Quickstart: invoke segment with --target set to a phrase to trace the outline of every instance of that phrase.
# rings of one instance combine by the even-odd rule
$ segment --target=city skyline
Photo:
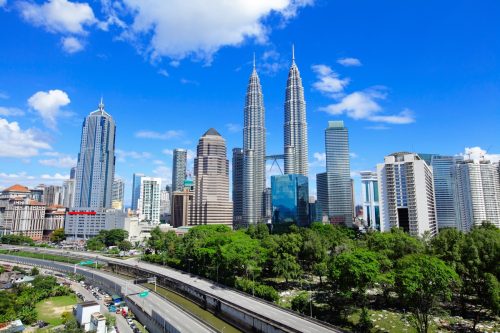
[[[0,80],[0,127],[7,136],[0,139],[3,147],[13,146],[0,149],[0,188],[18,183],[33,187],[39,183],[62,185],[75,161],[78,151],[81,121],[94,107],[101,95],[117,123],[116,174],[126,181],[126,204],[131,200],[132,174],[141,172],[149,176],[163,178],[165,184],[170,183],[172,152],[176,147],[188,149],[188,169],[192,171],[193,153],[197,138],[209,127],[216,127],[227,141],[227,148],[242,147],[243,102],[254,51],[265,99],[268,154],[282,153],[283,104],[287,72],[291,62],[291,44],[296,44],[295,56],[300,67],[308,109],[310,182],[311,194],[315,194],[314,174],[325,171],[322,129],[328,120],[343,120],[350,131],[351,168],[357,180],[356,195],[359,203],[359,170],[372,170],[386,155],[398,151],[426,152],[447,155],[462,153],[465,147],[479,146],[492,153],[499,152],[493,133],[497,133],[498,103],[498,64],[490,58],[499,49],[496,34],[488,30],[498,4],[487,2],[479,4],[482,15],[466,10],[467,4],[460,4],[461,12],[451,12],[447,20],[456,31],[441,27],[439,17],[447,9],[445,4],[436,4],[424,29],[411,20],[396,33],[376,24],[377,20],[370,17],[366,23],[373,27],[372,43],[356,25],[364,15],[349,9],[356,5],[316,3],[311,1],[308,6],[301,7],[280,26],[284,10],[276,10],[274,16],[259,15],[258,22],[271,30],[265,34],[267,43],[258,43],[255,34],[236,45],[226,42],[210,58],[193,56],[188,47],[186,56],[161,54],[162,62],[147,61],[127,43],[113,41],[112,32],[98,31],[97,23],[79,25],[88,35],[77,32],[62,32],[32,21],[9,1],[0,8],[0,19],[14,28],[22,38],[11,44],[11,36],[4,36],[5,60],[0,66],[4,74]],[[424,6],[414,3],[406,7],[386,5],[376,11],[388,22],[398,22],[408,17],[408,7],[417,15],[424,13]],[[85,49],[69,54],[60,48],[62,37],[66,41],[72,37],[79,39]],[[366,100],[363,105],[382,108],[369,119],[349,106]],[[467,12],[475,23],[466,35],[457,25]],[[106,20],[99,5],[91,4],[95,19],[102,23]],[[308,34],[331,39],[330,43],[317,43]],[[429,39],[428,33],[439,26],[440,36]],[[475,52],[455,48],[465,42]],[[124,63],[131,67],[126,76],[122,75]],[[444,38],[449,42],[437,46],[438,37]],[[417,29],[411,36],[411,45],[404,39]],[[397,48],[388,44],[404,47],[404,54]],[[386,49],[377,47],[376,42],[386,45]],[[474,63],[482,63],[482,68],[474,68]],[[390,8],[393,13],[382,13]]]

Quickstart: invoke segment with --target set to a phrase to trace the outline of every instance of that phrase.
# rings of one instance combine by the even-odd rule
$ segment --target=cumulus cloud
[[[337,60],[337,63],[341,65],[346,67],[361,66],[362,64],[360,60],[356,58],[353,58],[349,57],[347,58],[341,58]]]
[[[270,49],[264,52],[260,58],[260,60],[256,64],[260,72],[269,75],[273,76],[274,75],[281,70],[286,69],[289,65],[289,59],[283,59],[280,54],[275,50]]]
[[[160,132],[143,130],[135,133],[135,137],[140,138],[155,139],[166,140],[180,137],[183,135],[183,131],[179,130],[169,130],[165,132],[161,133]]]
[[[316,73],[318,81],[313,84],[313,88],[325,94],[330,95],[333,97],[338,97],[340,92],[341,94],[349,83],[351,79],[345,78],[341,79],[338,73],[334,72],[330,67],[322,64],[317,65],[313,65],[312,70]]]
[[[56,158],[48,159],[43,159],[39,160],[40,164],[45,166],[61,168],[68,168],[75,167],[77,163],[77,159],[73,157],[67,155],[63,155]]]
[[[40,150],[47,150],[51,149],[51,146],[40,138],[33,129],[22,130],[17,122],[9,122],[8,120],[0,118],[0,157],[18,157],[23,158],[35,156],[39,154]]]
[[[5,92],[4,91],[0,91],[0,99],[9,99],[9,95]]]
[[[46,174],[41,175],[41,179],[46,180],[56,180],[61,181],[66,180],[70,178],[70,175],[63,175],[59,173],[55,173],[54,175]]]
[[[173,156],[173,150],[171,149],[166,149],[162,150],[162,152],[163,154]]]
[[[56,89],[54,90],[49,90],[48,92],[40,91],[36,93],[28,99],[28,103],[33,110],[37,111],[43,120],[45,125],[50,128],[55,129],[57,126],[57,118],[61,112],[60,108],[70,103],[70,100],[66,92]]]
[[[125,162],[127,158],[138,159],[148,159],[152,157],[151,153],[147,152],[126,151],[118,149],[115,152],[115,153],[119,162]]]
[[[488,154],[486,150],[485,150],[480,147],[476,146],[477,147],[466,147],[464,151],[464,153],[460,154],[462,156],[467,159],[470,159],[475,161],[479,161],[483,159],[491,161],[493,163],[500,162],[500,154]]]
[[[160,69],[159,71],[158,69],[158,74],[160,74],[160,75],[165,77],[169,77],[169,73],[164,69]]]
[[[222,47],[239,45],[249,38],[261,42],[266,41],[271,29],[264,21],[271,15],[276,15],[286,21],[296,16],[299,9],[312,4],[314,0],[234,0],[230,1],[222,0],[207,1],[203,0],[152,0],[148,1],[134,0],[123,0],[119,9],[108,6],[108,16],[113,17],[120,17],[124,20],[132,15],[132,21],[124,31],[122,38],[130,40],[137,45],[142,38],[147,40],[146,45],[139,45],[139,49],[153,59],[165,56],[175,60],[179,60],[190,56],[210,62],[214,53]]]
[[[0,107],[0,116],[22,116],[24,115],[24,111],[18,108],[12,107]]]
[[[162,182],[165,184],[171,184],[172,170],[171,168],[164,165],[160,165],[153,170],[153,174],[157,177],[161,178]]]
[[[71,54],[76,53],[83,50],[84,46],[80,40],[74,37],[63,37],[61,40],[63,50],[68,53]]]
[[[238,133],[242,131],[242,126],[239,124],[232,123],[228,123],[227,122],[226,127],[230,133]]]
[[[313,154],[314,160],[309,163],[309,164],[311,168],[316,167],[325,167],[326,165],[326,153],[316,152]]]
[[[368,119],[375,122],[380,122],[392,124],[409,124],[415,122],[414,114],[411,110],[406,108],[398,114],[394,115],[380,115],[372,116]]]
[[[97,22],[92,9],[88,3],[83,3],[73,2],[66,0],[50,0],[42,4],[24,1],[19,3],[19,7],[22,17],[28,22],[36,26],[40,26],[53,33],[74,34],[86,34],[85,28],[94,24]]]

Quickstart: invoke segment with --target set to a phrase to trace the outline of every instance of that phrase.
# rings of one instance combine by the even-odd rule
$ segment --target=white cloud
[[[0,116],[22,116],[24,115],[24,111],[18,108],[12,107],[0,107]]]
[[[163,185],[170,184],[171,184],[172,170],[171,168],[163,165],[160,165],[153,170],[153,174],[157,177],[161,178]]]
[[[0,7],[2,7],[6,5],[7,1],[8,0],[0,0]]]
[[[179,130],[169,130],[165,132],[162,133],[153,131],[148,131],[144,130],[135,133],[135,136],[139,138],[155,139],[166,140],[170,139],[177,138],[183,135],[183,131]]]
[[[70,178],[70,175],[63,175],[59,173],[55,173],[54,175],[47,174],[43,174],[41,177],[41,179],[46,180],[59,180],[61,181],[66,180]]]
[[[86,33],[85,27],[93,25],[97,22],[92,9],[88,3],[81,3],[64,0],[50,0],[43,4],[37,4],[33,2],[24,1],[19,3],[19,7],[23,18],[31,24],[45,28],[48,32],[68,34],[78,34],[82,35]]]
[[[332,115],[347,114],[350,118],[357,119],[365,119],[370,117],[383,110],[376,100],[385,99],[386,96],[383,92],[375,90],[368,91],[357,91],[344,96],[339,103],[329,105],[320,109]]]
[[[28,99],[28,103],[30,107],[37,111],[42,118],[46,126],[53,129],[57,128],[57,118],[61,112],[60,108],[70,103],[70,100],[66,92],[56,89],[54,90],[49,90],[48,92],[40,91],[36,93]]]
[[[0,91],[0,99],[9,99],[10,96],[5,92],[4,91]]]
[[[169,73],[164,69],[160,69],[158,72],[158,74],[159,74],[165,77],[169,77]]]
[[[153,160],[153,164],[158,165],[164,165],[165,163],[164,161],[160,160]]]
[[[173,150],[171,149],[165,149],[161,151],[163,152],[161,153],[168,155],[173,156]]]
[[[347,58],[342,58],[337,60],[337,64],[338,63],[343,66],[347,67],[356,66],[361,66],[362,64],[360,60],[356,58],[353,58],[349,57]]]
[[[75,167],[77,163],[77,159],[73,157],[65,155],[64,155],[57,158],[49,159],[45,159],[39,160],[39,163],[46,166],[61,168],[68,168]]]
[[[242,131],[242,126],[239,124],[231,123],[227,123],[226,126],[229,132],[234,133],[238,133]]]
[[[84,46],[80,40],[74,37],[63,37],[61,40],[63,50],[68,53],[71,54],[84,50]]]
[[[368,119],[375,122],[382,122],[392,124],[409,124],[415,122],[415,120],[414,115],[412,111],[408,109],[405,109],[396,115],[382,115],[372,116]]]
[[[126,151],[118,149],[114,151],[116,152],[115,153],[119,162],[125,162],[127,158],[138,159],[148,159],[152,157],[151,153],[147,152]]]
[[[316,73],[318,81],[313,84],[313,88],[325,94],[330,95],[333,97],[338,97],[340,92],[341,94],[350,81],[349,78],[345,78],[341,79],[338,73],[335,72],[328,66],[320,64],[321,65],[313,65],[312,70]]]
[[[460,155],[467,159],[471,159],[475,161],[479,161],[483,159],[491,161],[493,163],[499,162],[500,160],[500,154],[488,154],[487,151],[481,148],[482,147],[467,147],[465,148],[465,152],[461,154]]]
[[[20,179],[27,179],[31,180],[37,178],[33,176],[29,176],[26,172],[14,173],[12,173],[8,174],[3,172],[1,173],[0,174],[0,179],[4,180],[7,179],[13,179],[11,180]]]
[[[40,138],[33,129],[22,130],[17,122],[8,122],[8,120],[0,118],[0,157],[20,157],[24,158],[38,155],[40,150],[47,150],[51,149],[51,146]]]
[[[326,165],[326,154],[324,153],[316,152],[313,155],[314,159],[312,162],[311,160],[309,164],[311,168],[318,167],[325,167]]]
[[[260,59],[256,65],[260,72],[265,73],[263,74],[273,75],[280,71],[280,70],[285,69],[289,66],[289,60],[283,59],[277,51],[273,50],[266,50],[262,55]]]
[[[129,39],[136,44],[144,36],[147,40],[147,45],[137,46],[152,59],[166,56],[175,60],[181,59],[192,56],[196,59],[201,59],[210,62],[214,53],[222,47],[227,46],[238,46],[249,38],[261,42],[266,41],[271,29],[264,21],[273,13],[285,20],[295,17],[299,8],[312,4],[314,0],[234,0],[230,1],[222,0],[193,0],[189,1],[181,0],[123,0],[123,4],[127,11],[115,10],[111,11],[110,16],[123,16],[132,15],[133,21],[123,33],[122,38]]]
[[[350,158],[355,159],[353,158],[358,158],[359,157],[358,154],[355,153],[355,152],[351,152],[349,153],[350,157]]]

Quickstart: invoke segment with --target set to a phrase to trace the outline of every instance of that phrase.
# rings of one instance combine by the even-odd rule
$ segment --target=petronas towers
[[[254,58],[253,68],[247,89],[244,112],[243,147],[243,194],[241,203],[234,202],[235,206],[242,205],[242,213],[241,224],[234,227],[244,227],[264,221],[264,195],[266,184],[266,144],[265,111],[261,84],[256,70]],[[285,174],[295,174],[308,175],[308,157],[306,111],[302,81],[293,54],[291,67],[288,76],[284,109],[285,113],[284,136],[284,150]]]

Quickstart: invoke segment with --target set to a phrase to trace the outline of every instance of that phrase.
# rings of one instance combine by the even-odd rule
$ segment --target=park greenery
[[[36,275],[34,280],[29,283],[22,283],[9,290],[4,290],[0,291],[0,323],[8,322],[17,319],[21,319],[24,324],[29,324],[34,323],[37,319],[37,315],[36,305],[41,301],[51,297],[69,295],[73,293],[70,288],[66,286],[62,286],[58,284],[55,277],[49,276]]]
[[[121,229],[112,229],[110,230],[101,230],[98,235],[92,238],[87,241],[86,246],[88,250],[96,251],[100,251],[108,247],[113,246],[117,246],[121,249],[128,248],[129,251],[132,247],[132,244],[126,240],[128,237],[128,231]]]
[[[475,330],[478,323],[484,320],[497,320],[500,313],[500,288],[498,280],[500,276],[500,230],[488,223],[473,228],[468,234],[452,229],[445,229],[432,238],[428,235],[418,238],[412,237],[397,228],[388,233],[373,232],[358,234],[348,228],[316,223],[307,229],[293,226],[286,232],[271,234],[266,225],[251,226],[247,229],[234,231],[223,225],[196,226],[180,239],[173,231],[163,232],[158,228],[152,230],[144,260],[184,270],[241,290],[252,295],[289,307],[296,311],[355,331],[364,332],[372,330],[373,325],[369,314],[376,310],[395,309],[403,310],[405,319],[419,333],[433,331],[433,318],[450,314],[468,319],[472,324],[471,330]],[[294,296],[286,302],[282,296],[294,290]],[[358,318],[354,324],[350,319],[354,313]]]

